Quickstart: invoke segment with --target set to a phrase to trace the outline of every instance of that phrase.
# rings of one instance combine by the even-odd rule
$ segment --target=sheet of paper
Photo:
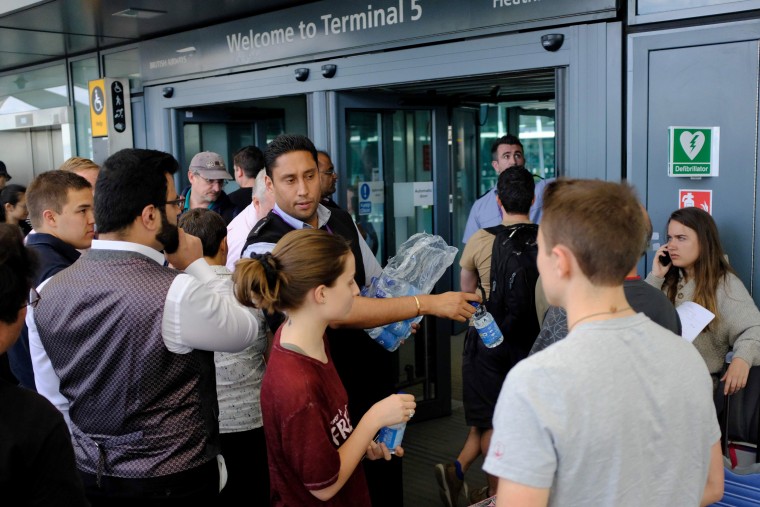
[[[676,308],[678,314],[681,321],[682,329],[682,337],[691,343],[714,318],[714,314],[705,308],[698,304],[693,302],[684,302]]]

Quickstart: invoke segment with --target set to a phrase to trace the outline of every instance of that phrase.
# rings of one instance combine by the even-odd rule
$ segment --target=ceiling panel
[[[194,29],[227,21],[311,3],[316,0],[164,0],[160,1],[152,0],[47,0],[0,16],[0,38],[2,45],[0,56],[0,72],[55,59],[94,51],[123,44]],[[149,19],[116,16],[112,14],[129,9],[142,9],[164,13]]]

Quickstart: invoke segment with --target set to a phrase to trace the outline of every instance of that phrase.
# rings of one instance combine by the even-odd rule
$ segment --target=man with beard
[[[320,179],[320,185],[322,198],[320,203],[329,208],[339,208],[338,204],[332,199],[332,195],[336,192],[338,177],[330,156],[325,150],[318,150],[318,168]]]
[[[213,351],[238,352],[252,344],[259,330],[253,315],[220,289],[217,278],[202,256],[201,241],[175,226],[183,199],[178,196],[172,177],[179,165],[171,155],[153,150],[125,149],[109,157],[102,166],[95,191],[95,218],[100,232],[89,253],[39,287],[40,303],[27,317],[37,389],[63,413],[71,430],[79,472],[91,505],[176,505],[178,500],[203,499],[213,503],[226,479],[226,470],[220,454]],[[165,258],[174,268],[164,266]]]

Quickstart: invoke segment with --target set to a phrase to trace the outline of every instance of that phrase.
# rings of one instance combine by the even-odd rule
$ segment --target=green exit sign
[[[672,177],[714,177],[719,175],[719,151],[720,127],[669,127],[669,154],[668,175]]]

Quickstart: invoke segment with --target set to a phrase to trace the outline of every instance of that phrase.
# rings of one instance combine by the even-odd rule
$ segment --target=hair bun
[[[274,289],[276,286],[278,278],[278,266],[277,259],[269,252],[262,254],[251,254],[250,258],[258,261],[264,269],[267,283],[270,289]]]

